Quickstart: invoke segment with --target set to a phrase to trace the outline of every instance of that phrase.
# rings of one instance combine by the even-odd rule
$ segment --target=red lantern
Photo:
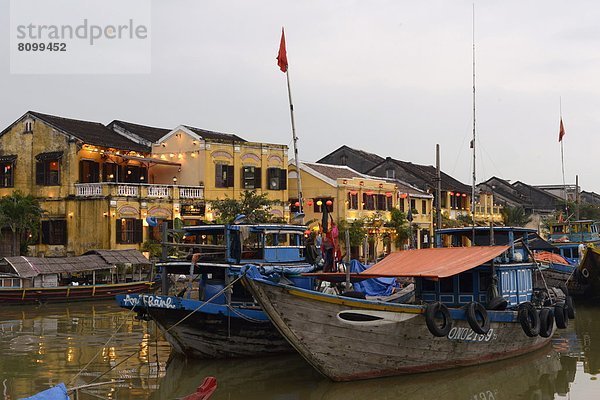
[[[467,197],[467,194],[464,194],[463,192],[462,197]]]
[[[455,194],[453,192],[449,192],[449,195],[452,196]]]
[[[393,193],[391,192],[387,192],[385,193],[386,197],[392,197]]]
[[[293,204],[297,207],[301,206],[300,205],[300,202],[298,201],[297,201]]]
[[[312,200],[308,200],[307,203],[308,206],[312,206],[313,205],[313,201]]]
[[[400,198],[404,199],[408,197],[408,194],[406,193],[402,193],[400,196]]]
[[[326,203],[327,206],[331,206],[333,204],[331,200],[327,200]]]
[[[456,197],[460,197],[462,195],[460,193],[456,193]]]

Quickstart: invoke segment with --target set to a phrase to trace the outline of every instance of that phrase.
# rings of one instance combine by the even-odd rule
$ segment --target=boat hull
[[[246,278],[247,283],[255,297],[280,331],[309,363],[324,375],[335,381],[348,381],[439,370],[462,366],[475,365],[508,358],[533,351],[548,344],[551,339],[538,337],[532,338],[526,336],[516,318],[516,312],[493,312],[490,332],[486,335],[478,335],[470,329],[466,320],[460,318],[461,310],[453,311],[454,325],[447,337],[435,337],[428,331],[422,306],[398,305],[342,298],[270,283],[265,281]]]
[[[27,304],[54,303],[80,301],[99,300],[114,299],[115,295],[124,294],[130,294],[147,292],[153,287],[153,282],[129,282],[131,283],[97,285],[65,286],[50,288],[23,288],[15,289],[9,288],[0,289],[0,304],[6,305],[11,304],[20,305]]]
[[[211,304],[195,300],[187,300],[170,296],[154,296],[141,295],[137,296],[119,296],[117,300],[121,306],[130,308],[135,303],[135,310],[150,317],[158,326],[167,340],[176,352],[190,358],[204,358],[208,359],[223,358],[237,358],[274,355],[293,351],[293,349],[281,335],[261,310],[246,310],[239,308],[229,308],[225,305]],[[140,301],[133,301],[137,297]]]

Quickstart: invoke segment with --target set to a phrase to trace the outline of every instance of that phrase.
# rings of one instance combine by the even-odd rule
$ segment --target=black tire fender
[[[554,306],[554,315],[557,328],[562,329],[566,329],[568,326],[568,320],[569,322],[568,313],[568,307],[563,303],[559,303]]]
[[[566,303],[565,303],[568,309],[567,310],[569,319],[575,319],[575,316],[576,314],[573,299],[571,296],[567,296],[566,299]]]
[[[540,329],[539,333],[541,337],[547,338],[551,336],[553,331],[554,323],[554,317],[553,310],[550,308],[544,307],[539,313],[540,325]]]
[[[450,331],[452,327],[453,323],[448,307],[444,304],[440,302],[436,302],[427,304],[425,313],[426,323],[429,330],[434,336],[438,337],[442,337],[447,336]],[[441,315],[442,321],[441,326],[437,324],[436,319],[437,315]]]
[[[490,319],[488,314],[485,308],[481,303],[475,302],[470,302],[467,306],[466,311],[466,315],[467,321],[472,330],[479,334],[487,334],[490,328]]]
[[[518,318],[523,330],[528,337],[535,337],[539,335],[540,331],[540,318],[538,313],[536,309],[531,302],[526,302],[519,305]]]
[[[507,300],[503,297],[502,296],[498,296],[493,298],[487,303],[487,309],[494,310],[504,310],[507,308],[508,304]]]

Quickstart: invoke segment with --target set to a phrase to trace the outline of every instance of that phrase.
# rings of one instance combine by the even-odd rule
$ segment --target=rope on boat
[[[169,327],[169,328],[165,330],[165,333],[169,331],[173,328],[177,326],[195,313],[216,298],[221,295],[243,277],[246,274],[243,274],[238,277],[232,281],[221,290],[214,295],[212,297],[201,304],[187,315],[174,324]]]
[[[242,319],[246,320],[253,323],[264,323],[268,321],[265,321],[261,320],[250,317],[244,315],[238,311],[233,307],[232,307],[228,304],[227,306],[229,310]]]

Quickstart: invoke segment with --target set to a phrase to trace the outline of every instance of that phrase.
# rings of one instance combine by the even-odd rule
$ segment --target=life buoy
[[[537,311],[533,305],[533,304],[529,302],[525,302],[519,306],[518,315],[518,320],[521,325],[523,330],[528,337],[534,337],[538,335],[540,331],[540,318]]]
[[[561,329],[565,329],[567,328],[569,319],[568,314],[568,307],[563,303],[559,303],[554,306],[554,315],[557,327],[557,328]]]
[[[576,314],[574,305],[573,300],[573,299],[571,296],[567,296],[566,299],[566,305],[568,309],[567,310],[569,319],[575,319],[575,314]]]
[[[540,327],[539,335],[542,337],[547,338],[551,336],[553,331],[554,323],[554,315],[551,308],[544,307],[539,313]]]
[[[589,278],[589,276],[590,274],[588,269],[586,268],[582,268],[581,273],[584,278]]]
[[[447,336],[450,331],[452,327],[453,322],[449,311],[447,306],[440,302],[428,303],[427,305],[425,313],[427,327],[432,334],[437,337],[442,337]],[[436,318],[441,315],[441,325],[438,325]]]
[[[472,330],[479,334],[487,334],[490,328],[490,320],[487,312],[484,306],[477,302],[470,302],[467,306],[466,310],[466,314],[467,320]]]

